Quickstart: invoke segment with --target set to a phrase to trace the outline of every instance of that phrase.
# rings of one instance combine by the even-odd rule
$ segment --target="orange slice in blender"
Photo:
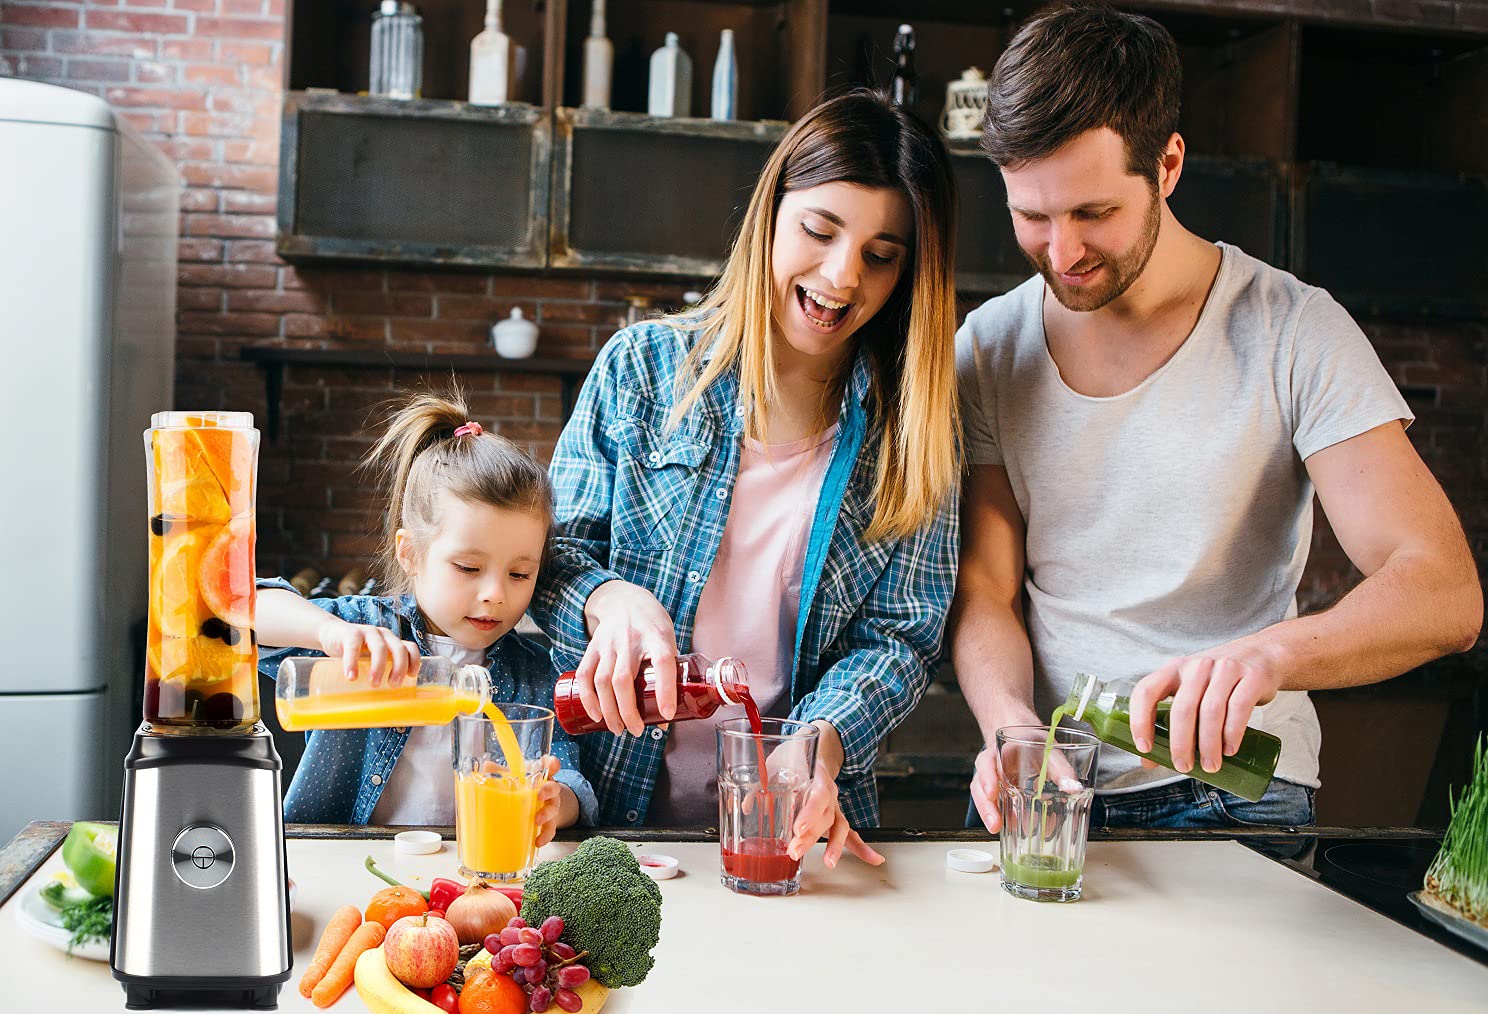
[[[160,499],[154,511],[174,521],[187,520],[223,524],[233,513],[225,488],[219,480],[195,431],[185,430],[167,430],[154,433],[155,467]]]
[[[216,683],[232,679],[241,666],[250,674],[254,664],[239,648],[235,648],[214,637],[199,636],[193,637],[163,639],[160,646],[160,675],[163,680],[186,684]]]
[[[254,594],[254,532],[252,515],[237,518],[219,530],[200,558],[199,583],[202,600],[208,609],[230,627],[245,631],[252,626]]]
[[[206,428],[187,431],[188,441],[194,445],[195,452],[224,495],[232,516],[248,513],[253,508],[252,485],[254,474],[254,448],[249,434],[239,430]]]
[[[193,638],[201,634],[201,623],[213,615],[200,593],[198,578],[202,559],[215,537],[227,528],[217,525],[208,525],[183,531],[173,530],[164,535],[159,558],[152,571],[150,611],[151,620],[166,638]]]

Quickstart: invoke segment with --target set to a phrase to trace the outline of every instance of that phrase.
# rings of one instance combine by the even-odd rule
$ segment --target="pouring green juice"
[[[1169,729],[1171,702],[1165,701],[1157,705],[1153,748],[1145,753],[1137,749],[1131,728],[1130,693],[1136,682],[1130,679],[1100,681],[1086,673],[1077,673],[1066,701],[1051,715],[1050,730],[1037,785],[1041,793],[1047,772],[1048,757],[1054,742],[1054,731],[1064,715],[1091,725],[1094,735],[1104,742],[1173,770]],[[1217,772],[1209,772],[1197,765],[1186,774],[1190,777],[1254,802],[1262,798],[1275,771],[1280,756],[1281,742],[1276,736],[1248,727],[1236,753],[1223,759]]]

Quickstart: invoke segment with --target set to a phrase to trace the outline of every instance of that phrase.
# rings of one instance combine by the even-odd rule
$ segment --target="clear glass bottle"
[[[1170,701],[1158,702],[1153,749],[1145,753],[1136,748],[1131,728],[1130,695],[1137,682],[1134,678],[1100,681],[1086,673],[1077,673],[1062,710],[1069,718],[1087,723],[1102,742],[1173,769],[1169,731]],[[1262,798],[1276,770],[1282,742],[1274,735],[1248,727],[1234,756],[1223,757],[1219,769],[1211,773],[1196,764],[1186,775],[1254,802]]]
[[[721,707],[742,704],[757,721],[757,712],[749,692],[747,670],[741,660],[727,657],[714,661],[696,653],[679,656],[677,660],[678,693],[676,714],[672,721],[707,718]],[[560,724],[571,736],[605,730],[604,720],[595,721],[584,711],[575,672],[564,672],[555,683],[554,710]],[[636,698],[644,724],[649,726],[664,722],[657,701],[657,682],[655,668],[647,664],[635,677]]]
[[[439,725],[451,722],[457,715],[481,713],[491,701],[488,670],[478,665],[458,665],[442,655],[420,657],[415,674],[395,684],[384,680],[373,686],[368,676],[369,659],[361,658],[356,678],[347,678],[340,658],[290,657],[281,663],[276,681],[275,708],[282,727],[288,731]]]
[[[369,94],[408,100],[418,97],[421,91],[423,50],[422,19],[412,4],[401,0],[381,0],[379,8],[373,15],[369,68]]]

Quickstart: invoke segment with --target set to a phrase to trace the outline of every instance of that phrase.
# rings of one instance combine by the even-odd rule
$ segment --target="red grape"
[[[506,945],[515,945],[522,942],[519,928],[508,927],[500,931],[499,936],[501,944]]]
[[[539,959],[536,963],[529,967],[527,972],[529,980],[535,984],[539,984],[543,983],[547,976],[548,968],[546,961]]]
[[[560,960],[565,960],[575,957],[577,952],[573,947],[566,943],[560,941],[552,945],[551,949],[556,957]]]
[[[501,949],[502,943],[497,933],[487,934],[483,941],[483,946],[486,951],[494,955]]]
[[[540,931],[544,942],[551,945],[558,941],[565,927],[564,920],[559,916],[554,915],[546,918],[541,924]]]
[[[518,929],[528,926],[525,920],[519,916],[513,916],[508,922],[508,927]]]
[[[542,960],[540,948],[536,945],[523,943],[513,947],[511,953],[512,960],[519,966],[528,967],[535,965]]]
[[[519,943],[539,945],[543,943],[543,934],[536,928],[527,927],[518,930],[519,938]]]
[[[547,986],[540,986],[534,989],[529,998],[529,1006],[530,1010],[539,1014],[549,1009],[552,1003],[553,997],[552,991]]]
[[[582,965],[570,965],[558,970],[556,974],[557,984],[562,988],[573,989],[581,985],[591,977],[588,969]]]
[[[583,1001],[577,994],[567,988],[559,988],[554,995],[554,1001],[563,1011],[575,1014],[583,1008]]]

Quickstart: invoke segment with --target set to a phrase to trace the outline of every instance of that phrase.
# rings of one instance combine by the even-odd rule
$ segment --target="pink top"
[[[781,717],[788,713],[805,548],[837,426],[828,429],[797,442],[771,446],[745,441],[723,536],[696,613],[691,650],[712,659],[730,656],[744,660],[752,694],[762,715]],[[742,706],[720,708],[710,719],[685,721],[670,726],[663,768],[646,819],[651,825],[712,826],[718,821],[715,726],[719,721],[745,717]]]

